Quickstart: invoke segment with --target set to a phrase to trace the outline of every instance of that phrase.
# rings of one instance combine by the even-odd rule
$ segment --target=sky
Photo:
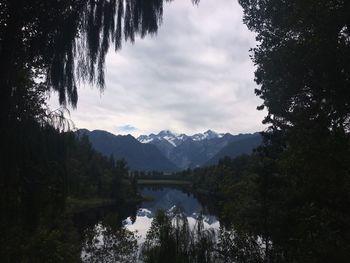
[[[165,3],[163,22],[156,36],[147,36],[143,39],[137,38],[134,44],[124,43],[121,51],[115,52],[112,47],[106,57],[105,81],[107,86],[102,93],[95,87],[84,86],[78,89],[79,98],[77,109],[70,109],[70,118],[77,128],[98,129],[108,131],[115,134],[130,134],[135,135],[155,133],[166,129],[178,133],[194,134],[210,129],[219,132],[229,132],[233,134],[262,131],[264,127],[261,122],[266,113],[255,108],[263,103],[253,92],[257,86],[254,81],[254,66],[249,56],[249,49],[256,45],[254,34],[242,23],[243,11],[236,0],[201,0],[198,6],[192,4],[190,0],[177,0],[170,3]],[[57,95],[52,95],[49,102],[52,108],[57,107]]]

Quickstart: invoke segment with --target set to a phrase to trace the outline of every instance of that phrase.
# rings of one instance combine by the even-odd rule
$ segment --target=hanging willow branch
[[[171,0],[91,0],[89,1],[81,1],[72,8],[67,8],[67,12],[61,26],[58,30],[55,40],[54,54],[51,62],[48,68],[48,84],[55,90],[59,92],[59,100],[62,105],[70,104],[75,107],[78,99],[77,88],[77,82],[88,82],[97,86],[101,89],[105,88],[104,73],[105,58],[111,43],[113,43],[116,51],[122,48],[122,41],[129,41],[134,43],[136,36],[144,37],[149,34],[156,34],[162,22],[163,10],[163,3],[173,1]],[[191,0],[195,5],[199,0]]]

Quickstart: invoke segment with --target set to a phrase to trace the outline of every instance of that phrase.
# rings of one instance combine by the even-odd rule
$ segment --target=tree
[[[350,4],[346,1],[328,1],[326,6],[323,1],[289,1],[285,3],[280,1],[256,1],[240,0],[245,12],[244,21],[251,30],[257,32],[257,40],[262,43],[253,49],[254,61],[258,67],[256,74],[256,82],[262,86],[255,91],[264,101],[262,107],[267,107],[269,113],[265,121],[274,125],[279,128],[290,127],[298,124],[304,118],[310,120],[323,120],[328,128],[342,128],[348,130],[350,106],[348,102],[350,97],[349,87],[349,67],[350,27],[349,16]]]
[[[147,34],[155,34],[162,20],[163,0],[140,1],[136,0],[14,0],[0,0],[0,136],[1,140],[0,153],[0,226],[2,234],[0,241],[1,250],[0,255],[3,262],[21,262],[26,256],[25,247],[33,236],[39,235],[31,246],[35,248],[37,244],[47,244],[46,240],[57,248],[63,243],[65,235],[61,235],[59,227],[66,222],[63,218],[65,210],[65,201],[68,193],[80,194],[85,193],[102,194],[103,182],[107,182],[113,169],[108,166],[109,161],[82,144],[76,143],[82,149],[75,152],[76,159],[71,159],[72,148],[71,142],[63,133],[65,124],[62,112],[51,112],[45,102],[48,93],[56,90],[59,94],[59,103],[64,106],[70,105],[75,107],[78,100],[77,85],[81,82],[97,85],[100,89],[104,89],[104,68],[105,56],[112,42],[116,50],[120,49],[123,40],[134,42],[137,35],[143,37]],[[74,169],[67,172],[66,167]]]
[[[77,89],[77,81],[81,80],[97,84],[100,88],[104,88],[104,68],[105,56],[112,41],[117,51],[121,48],[123,40],[134,42],[137,35],[143,37],[149,34],[155,34],[162,21],[164,0],[141,1],[137,0],[101,0],[95,1],[83,0],[49,1],[35,0],[31,1],[17,0],[0,0],[1,9],[0,18],[0,63],[1,109],[2,117],[8,117],[9,109],[13,104],[15,95],[12,91],[24,88],[19,82],[19,74],[23,72],[31,74],[30,79],[42,77],[46,87],[59,92],[60,103],[64,104],[69,103],[75,107],[78,98]],[[199,1],[191,0],[195,3]]]
[[[11,178],[21,178],[20,172],[24,170],[19,167],[18,156],[25,151],[23,145],[16,143],[18,138],[30,136],[26,133],[33,126],[51,126],[58,118],[52,118],[53,114],[44,103],[48,91],[58,91],[60,103],[64,105],[70,104],[75,107],[78,99],[77,88],[77,82],[84,81],[97,85],[102,89],[104,85],[104,62],[110,43],[114,43],[116,50],[120,49],[123,40],[134,42],[137,35],[143,37],[147,34],[155,34],[162,20],[163,6],[164,0],[139,1],[135,0],[100,0],[96,1],[82,0],[54,0],[50,1],[36,0],[31,1],[19,0],[0,0],[0,120],[1,124],[0,133],[3,142],[0,148],[0,187],[7,188],[18,183],[10,183]],[[23,160],[28,157],[22,156]]]
[[[273,244],[282,248],[286,262],[345,262],[349,255],[350,227],[349,223],[350,215],[350,197],[347,188],[350,182],[349,161],[350,146],[349,142],[350,100],[350,21],[349,17],[350,5],[348,1],[315,1],[239,0],[244,10],[244,20],[250,30],[257,32],[258,46],[253,49],[253,60],[257,66],[256,81],[260,86],[255,93],[263,99],[263,105],[259,109],[267,108],[268,114],[264,121],[271,125],[265,134],[265,148],[260,149],[264,159],[274,156],[269,166],[270,173],[280,181],[278,195],[273,198],[281,201],[275,203],[271,197],[267,200],[272,211],[280,211],[270,219],[275,231],[272,235]],[[261,180],[257,182],[263,193],[263,188],[277,189],[271,180],[265,181],[260,173]]]

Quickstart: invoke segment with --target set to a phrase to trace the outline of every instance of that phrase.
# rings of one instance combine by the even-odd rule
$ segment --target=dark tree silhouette
[[[48,1],[36,0],[31,1],[17,0],[1,0],[0,5],[1,9],[0,28],[0,77],[2,114],[8,114],[8,109],[13,103],[14,91],[22,86],[19,82],[19,74],[27,73],[30,80],[39,76],[44,76],[46,88],[58,91],[61,104],[69,103],[75,107],[78,99],[77,88],[77,82],[86,81],[93,83],[102,88],[104,87],[104,67],[105,57],[111,43],[114,43],[116,51],[121,48],[123,40],[134,42],[137,35],[143,37],[149,34],[155,34],[162,21],[163,9],[163,3],[172,0],[151,0],[147,1],[133,0],[67,0],[63,1],[55,0]],[[191,0],[195,3],[199,1]]]
[[[261,201],[269,215],[265,225],[266,232],[270,236],[275,247],[281,247],[285,262],[346,262],[349,256],[350,228],[350,198],[347,188],[350,182],[350,136],[350,77],[350,1],[299,1],[295,0],[287,1],[239,0],[244,10],[244,20],[250,30],[257,32],[258,46],[253,49],[253,60],[257,67],[255,75],[259,87],[255,92],[263,101],[263,105],[257,108],[269,110],[264,122],[270,125],[265,137],[265,147],[260,149],[261,166],[258,170],[259,178],[257,182],[259,190],[262,194]]]
[[[45,244],[54,244],[51,254],[57,253],[69,262],[73,262],[71,250],[67,249],[67,254],[55,251],[70,238],[63,234],[67,231],[65,213],[66,195],[76,195],[80,197],[89,195],[112,196],[111,192],[116,186],[113,196],[122,200],[127,198],[117,191],[123,188],[123,193],[128,193],[128,188],[124,188],[116,170],[108,166],[107,162],[104,158],[90,150],[84,143],[78,144],[81,154],[75,148],[76,144],[69,140],[61,133],[64,129],[63,114],[50,111],[45,103],[47,93],[54,91],[59,92],[59,103],[64,106],[70,105],[76,107],[78,99],[77,85],[82,81],[104,89],[104,69],[105,57],[110,45],[114,44],[116,50],[121,49],[123,41],[134,41],[137,36],[143,37],[149,34],[155,34],[162,21],[163,5],[167,0],[30,0],[0,0],[0,137],[2,141],[0,148],[0,228],[2,235],[0,241],[2,262],[21,262],[25,257],[27,262],[39,262],[44,259],[32,252],[44,249]]]

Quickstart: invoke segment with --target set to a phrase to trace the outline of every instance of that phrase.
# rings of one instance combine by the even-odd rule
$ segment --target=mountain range
[[[233,157],[243,154],[248,154],[261,143],[261,137],[260,133],[231,135],[230,133],[217,133],[211,130],[193,135],[179,134],[174,133],[168,130],[163,130],[157,134],[141,135],[137,139],[130,135],[115,135],[106,131],[98,130],[90,131],[86,129],[81,129],[76,132],[80,135],[85,134],[89,139],[93,147],[98,151],[107,156],[113,155],[115,159],[125,159],[132,170],[157,171],[171,172],[183,169],[205,166],[216,164],[218,160],[226,156]]]
[[[164,130],[157,134],[142,135],[137,138],[139,141],[145,144],[153,144],[174,164],[181,169],[193,168],[201,166],[211,165],[217,163],[219,159],[226,156],[235,157],[241,154],[248,154],[261,143],[261,137],[260,133],[231,135],[230,133],[216,133],[215,131],[209,130],[203,133],[195,134],[191,136],[184,134],[177,134],[168,130]]]
[[[122,136],[124,135],[115,135],[106,131],[98,130],[90,131],[85,129],[81,129],[76,132],[80,135],[86,135],[94,148],[98,151],[107,156],[113,155],[114,159],[125,159],[132,170],[136,170],[153,171],[153,170],[170,172],[178,170],[178,167],[168,160],[164,155],[155,145],[149,144],[143,144],[130,135]]]

